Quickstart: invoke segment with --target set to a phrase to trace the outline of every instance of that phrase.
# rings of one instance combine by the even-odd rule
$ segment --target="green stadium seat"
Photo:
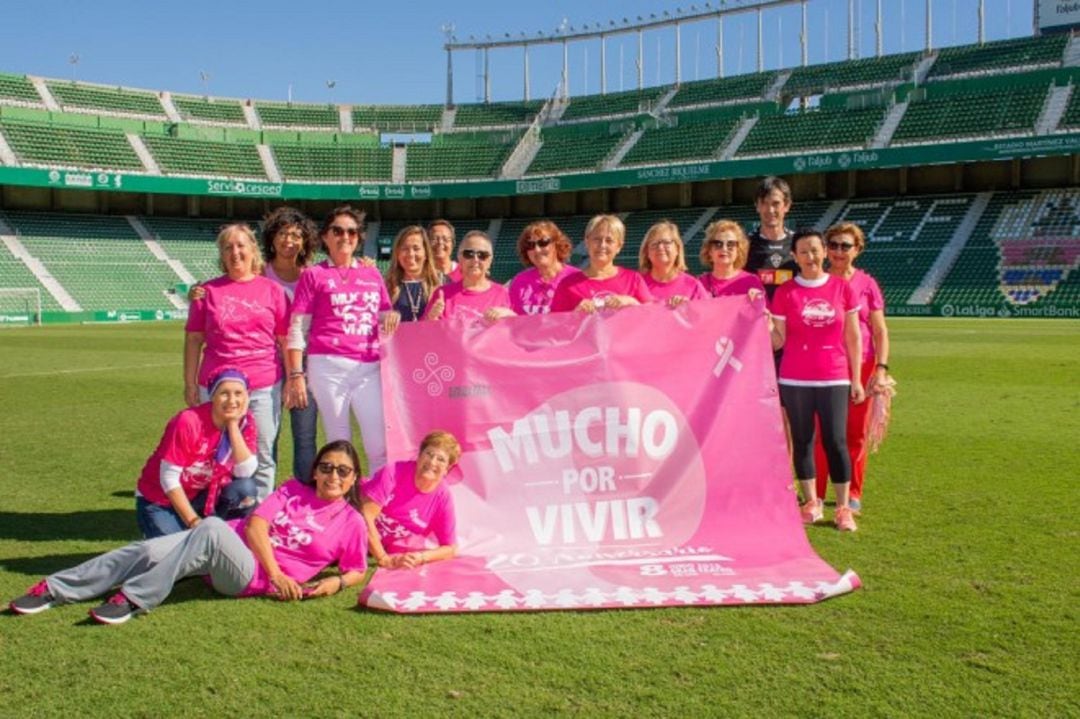
[[[143,171],[144,167],[122,131],[19,122],[0,120],[0,130],[17,156],[23,163],[97,170],[128,170]]]
[[[173,103],[184,120],[200,120],[241,125],[246,125],[246,119],[240,101],[234,99],[194,97],[174,94],[172,98]]]
[[[88,109],[114,113],[146,115],[165,120],[164,109],[155,93],[91,85],[67,81],[49,80],[46,84],[54,98],[67,110],[76,109]]]

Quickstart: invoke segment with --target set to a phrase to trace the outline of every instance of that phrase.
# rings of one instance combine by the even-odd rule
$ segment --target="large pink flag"
[[[859,581],[852,571],[841,576],[814,553],[799,516],[790,473],[763,304],[739,297],[694,302],[673,310],[663,306],[638,307],[592,316],[575,313],[513,318],[489,326],[480,321],[407,324],[385,345],[382,372],[390,457],[414,458],[421,438],[432,429],[448,429],[462,440],[461,476],[451,488],[457,514],[459,557],[412,570],[378,571],[359,601],[371,608],[399,612],[522,611],[553,609],[812,602],[854,589]]]

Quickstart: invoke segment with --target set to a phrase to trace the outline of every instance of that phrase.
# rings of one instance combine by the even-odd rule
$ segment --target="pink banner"
[[[451,487],[457,514],[459,557],[413,570],[378,571],[359,599],[362,605],[397,612],[520,611],[587,608],[814,602],[858,587],[855,573],[838,574],[814,553],[799,516],[790,473],[763,304],[736,297],[694,302],[676,309],[653,305],[594,316],[575,313],[514,318],[488,326],[481,322],[408,323],[384,348],[383,381],[390,457],[411,459],[425,433],[442,427],[462,439],[461,479]]]

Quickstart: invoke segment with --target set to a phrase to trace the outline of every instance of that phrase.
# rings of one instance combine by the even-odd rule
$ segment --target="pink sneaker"
[[[834,521],[836,528],[840,531],[854,532],[858,529],[851,508],[846,506],[841,506],[836,509],[834,517]]]
[[[56,603],[56,599],[51,593],[44,578],[28,590],[26,594],[10,602],[9,607],[12,612],[23,615],[34,614],[50,609]]]
[[[799,510],[804,524],[813,524],[823,519],[823,502],[820,498],[804,503]]]

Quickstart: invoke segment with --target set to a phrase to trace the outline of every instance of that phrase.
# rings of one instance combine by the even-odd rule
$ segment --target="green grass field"
[[[354,592],[301,605],[219,598],[197,581],[183,582],[164,606],[120,628],[92,625],[83,605],[61,607],[34,617],[0,616],[0,716],[527,716],[574,713],[589,716],[1080,716],[1080,524],[1073,512],[1080,510],[1080,323],[1071,321],[893,320],[892,371],[900,383],[890,439],[871,460],[859,533],[843,536],[824,525],[809,530],[817,550],[836,568],[855,568],[865,586],[858,592],[812,606],[401,617],[356,610]],[[44,575],[136,538],[132,493],[136,476],[169,416],[181,407],[181,328],[172,324],[18,329],[0,332],[0,593],[5,603]],[[287,465],[292,453],[286,428],[279,453]]]

